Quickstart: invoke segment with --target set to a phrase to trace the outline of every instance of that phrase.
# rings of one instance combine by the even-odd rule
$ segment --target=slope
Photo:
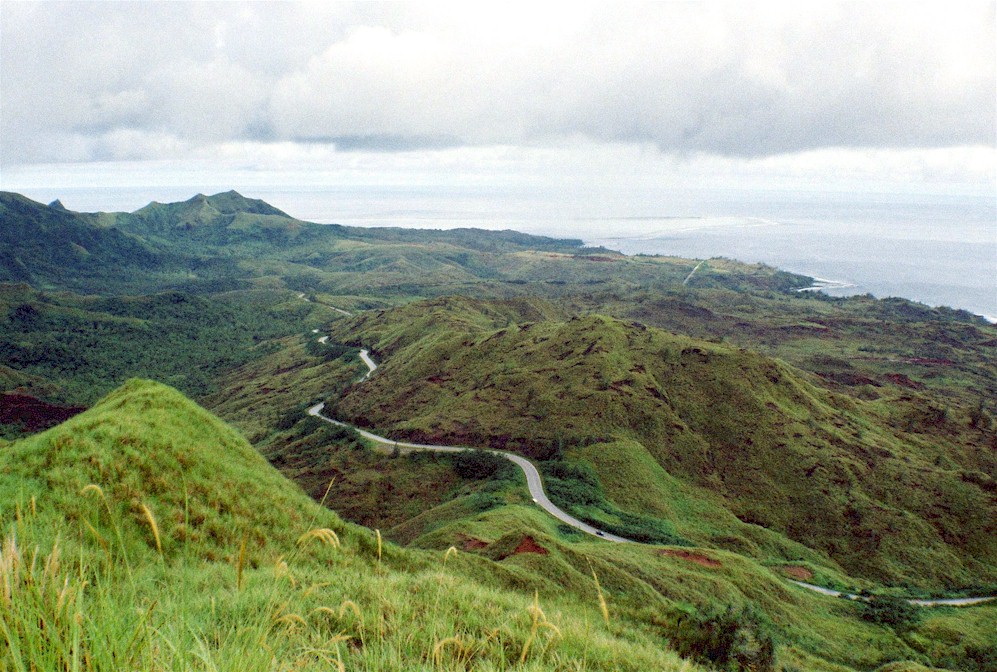
[[[585,669],[690,670],[646,626],[634,621],[618,622],[619,633],[597,624],[597,605],[586,605],[570,594],[551,596],[539,581],[528,579],[543,595],[512,592],[506,587],[518,573],[473,556],[405,551],[377,541],[369,531],[345,524],[280,476],[234,431],[171,389],[149,382],[131,381],[85,413],[49,431],[5,447],[0,454],[0,520],[5,534],[0,560],[0,667],[7,669],[314,669],[466,669],[577,669],[572,661],[583,660]]]
[[[272,351],[265,342],[326,321],[333,312],[320,305],[301,301],[295,293],[258,291],[209,297],[173,291],[135,297],[98,297],[37,291],[24,284],[0,286],[0,359],[11,373],[0,375],[0,391],[21,387],[51,403],[90,404],[130,377],[145,376],[165,381],[198,398],[214,390],[220,373]]]
[[[138,238],[116,229],[99,226],[95,217],[71,212],[59,207],[45,206],[17,194],[0,191],[0,282],[27,282],[38,288],[60,288],[87,292],[98,291],[101,286],[119,284],[118,276],[162,272],[166,259],[163,254]]]
[[[997,578],[997,552],[989,541],[995,533],[994,458],[987,439],[963,424],[936,418],[928,429],[909,419],[931,417],[932,401],[916,395],[868,404],[818,388],[801,371],[759,355],[598,316],[558,321],[514,322],[493,304],[457,299],[417,304],[337,322],[333,338],[370,347],[383,364],[377,376],[363,386],[352,386],[328,407],[336,416],[416,441],[480,445],[512,450],[550,461],[565,457],[588,465],[595,477],[577,469],[564,471],[564,496],[581,511],[598,519],[598,488],[622,511],[666,519],[688,540],[771,557],[800,553],[799,548],[776,540],[780,535],[813,549],[855,575],[890,583],[951,588]]]

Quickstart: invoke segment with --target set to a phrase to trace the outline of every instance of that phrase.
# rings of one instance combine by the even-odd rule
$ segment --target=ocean
[[[443,229],[475,227],[493,230],[512,229],[535,234],[582,239],[587,245],[600,245],[629,254],[660,254],[696,258],[724,257],[762,263],[833,282],[826,292],[837,295],[868,293],[878,297],[899,296],[932,305],[962,308],[997,322],[997,195],[962,195],[808,192],[768,190],[719,191],[662,189],[649,193],[604,193],[568,186],[559,191],[534,190],[521,186],[409,186],[358,185],[342,187],[262,187],[258,185],[236,189],[248,197],[261,198],[296,217],[308,221],[364,226],[394,226]],[[45,202],[59,197],[68,208],[81,211],[137,209],[150,201],[185,200],[198,191],[209,194],[232,189],[233,185],[212,187],[84,188],[33,190],[25,195]]]

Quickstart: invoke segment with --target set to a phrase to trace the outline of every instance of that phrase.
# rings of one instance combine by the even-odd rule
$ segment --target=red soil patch
[[[897,385],[911,389],[918,390],[924,389],[924,385],[916,381],[901,373],[886,374],[886,378]]]
[[[934,366],[953,366],[955,363],[951,360],[934,358],[912,357],[905,360],[907,363]]]
[[[1,393],[0,398],[0,424],[20,424],[27,432],[36,432],[57,425],[85,410],[85,407],[67,407],[50,404],[30,395],[15,393]]]
[[[717,568],[722,565],[719,561],[696,553],[681,550],[663,549],[658,553],[665,556],[674,557],[693,562],[702,566],[712,568]]]
[[[803,581],[809,581],[814,577],[813,572],[804,567],[796,566],[784,566],[780,568],[783,573],[792,578]]]
[[[469,551],[478,550],[486,548],[489,544],[482,540],[471,537],[466,537],[462,547],[464,551]]]
[[[546,555],[549,553],[547,549],[541,546],[530,536],[525,536],[513,552],[513,555],[525,553],[534,553],[542,555]]]

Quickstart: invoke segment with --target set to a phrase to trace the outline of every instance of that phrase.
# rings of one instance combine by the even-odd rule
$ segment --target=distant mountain
[[[106,286],[119,284],[124,275],[155,272],[163,266],[167,256],[147,242],[116,227],[102,225],[100,216],[69,212],[57,201],[48,207],[15,193],[0,192],[0,282],[25,282],[42,289],[69,289],[82,292],[97,292]]]
[[[406,293],[425,285],[453,287],[455,281],[467,284],[498,278],[509,264],[495,262],[492,256],[527,251],[546,251],[572,255],[581,249],[581,240],[563,240],[508,231],[494,232],[466,229],[451,231],[427,231],[396,228],[376,229],[311,223],[298,220],[261,200],[246,198],[234,190],[209,196],[199,194],[181,203],[152,203],[132,213],[79,213],[66,210],[58,200],[47,206],[15,193],[0,193],[0,282],[25,282],[36,288],[96,294],[144,293],[175,289],[199,292],[227,291],[246,287],[254,277],[279,275],[288,286],[300,291],[313,291],[329,281],[353,283],[353,278],[345,275],[377,268],[379,281],[404,286]]]

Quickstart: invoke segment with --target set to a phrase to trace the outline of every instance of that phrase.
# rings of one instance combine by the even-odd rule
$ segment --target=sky
[[[647,182],[679,188],[763,188],[997,194],[997,89],[994,2],[690,2],[618,3],[52,2],[0,1],[0,189],[214,185],[389,185],[444,188],[483,185],[552,189],[564,183],[613,194]]]

